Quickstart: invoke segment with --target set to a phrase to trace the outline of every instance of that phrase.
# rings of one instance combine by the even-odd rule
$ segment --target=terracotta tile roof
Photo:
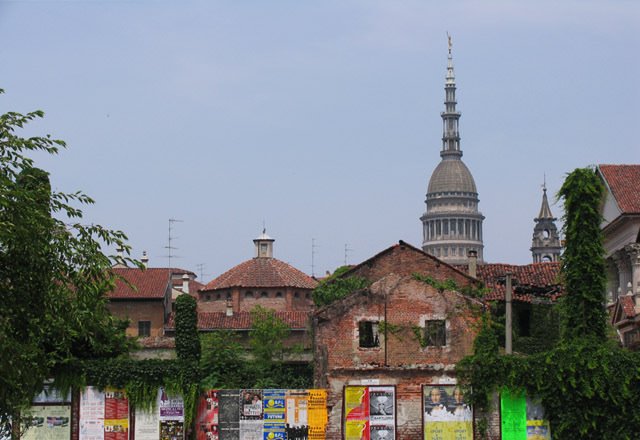
[[[640,214],[640,165],[612,165],[604,164],[597,167],[604,178],[616,201],[623,214]]]
[[[631,295],[624,295],[619,298],[619,300],[623,314],[624,314],[623,319],[628,319],[633,318],[636,316],[634,300]]]
[[[252,319],[250,312],[239,312],[235,313],[231,316],[227,316],[225,312],[198,312],[198,330],[215,330],[219,329],[238,330],[247,330],[251,329]],[[275,316],[280,319],[292,329],[306,329],[312,312],[294,311],[286,312],[275,312]],[[166,328],[173,329],[175,326],[174,315],[171,314]]]
[[[145,337],[143,338],[138,338],[137,341],[139,345],[143,348],[150,349],[175,348],[175,338],[171,337]]]
[[[545,262],[525,265],[515,265],[495,263],[479,264],[477,268],[477,276],[491,291],[485,295],[484,300],[505,300],[505,288],[504,279],[507,272],[511,272],[513,281],[513,299],[517,301],[530,302],[553,301],[564,292],[559,280],[560,262]],[[457,266],[466,272],[466,265]]]
[[[112,268],[113,273],[119,277],[123,278],[126,282],[121,279],[116,279],[115,288],[108,295],[108,299],[163,299],[167,290],[172,274],[192,273],[185,270],[174,268],[148,268],[143,270],[136,268]]]
[[[206,291],[211,290],[224,289],[234,287],[289,287],[307,289],[312,289],[316,287],[318,283],[314,279],[288,264],[274,258],[253,258],[238,265],[229,270],[210,282],[201,290]]]

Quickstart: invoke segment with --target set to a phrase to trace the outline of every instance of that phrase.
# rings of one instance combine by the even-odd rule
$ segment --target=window
[[[427,320],[425,323],[424,335],[425,339],[425,346],[432,346],[441,347],[446,346],[446,329],[445,320]]]
[[[266,298],[268,297],[268,293],[266,291],[262,291],[264,292],[261,292],[261,298]]]
[[[209,295],[206,295],[206,300],[209,301],[211,300],[211,295],[207,294]]]
[[[146,337],[150,336],[151,322],[152,321],[138,321],[138,336],[141,337]]]
[[[295,292],[294,294],[294,298],[299,298],[299,292]]]
[[[359,339],[359,348],[370,348],[379,347],[378,322],[368,321],[361,321],[358,323]]]
[[[246,291],[245,294],[245,298],[253,298],[254,296],[252,291]]]
[[[221,299],[221,294],[219,293],[216,294],[216,299],[219,300]]]
[[[281,292],[277,292],[276,294],[276,298],[281,298],[283,297],[283,293]]]

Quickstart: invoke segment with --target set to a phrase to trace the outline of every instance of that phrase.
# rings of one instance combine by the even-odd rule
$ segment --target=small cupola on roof
[[[255,258],[273,258],[273,243],[275,240],[266,234],[266,229],[263,229],[262,233],[260,236],[253,240],[256,250],[255,254]]]

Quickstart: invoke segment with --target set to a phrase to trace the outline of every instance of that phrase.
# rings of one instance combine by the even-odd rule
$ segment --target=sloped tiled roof
[[[623,314],[623,319],[630,319],[636,317],[634,298],[630,295],[624,295],[619,298],[619,300]]]
[[[554,301],[563,291],[559,280],[560,262],[544,262],[525,265],[515,265],[496,263],[478,264],[477,269],[477,278],[482,281],[490,291],[484,296],[484,300],[505,300],[505,287],[504,280],[507,272],[512,273],[513,285],[513,297],[514,301],[533,302],[544,300]],[[468,266],[460,265],[461,269],[466,271]]]
[[[148,268],[144,269],[134,268],[111,268],[112,272],[120,278],[124,279],[116,279],[115,288],[108,295],[108,299],[159,299],[163,298],[171,279],[171,274],[192,273],[181,269],[159,268]]]
[[[317,283],[314,279],[286,263],[274,258],[268,258],[260,257],[245,261],[229,270],[210,282],[201,290],[205,291],[230,288],[235,287],[289,287],[307,289],[312,289],[316,287]]]
[[[618,205],[623,214],[640,214],[640,165],[614,165],[605,164],[597,166],[604,178]]]
[[[247,330],[251,329],[252,323],[252,317],[250,312],[236,312],[231,316],[227,316],[225,312],[198,312],[198,330],[216,330],[220,329],[237,330]],[[306,329],[311,312],[297,311],[285,311],[283,312],[275,312],[275,317],[281,320],[291,329]],[[171,329],[175,328],[174,315],[172,314],[169,319],[167,327]]]

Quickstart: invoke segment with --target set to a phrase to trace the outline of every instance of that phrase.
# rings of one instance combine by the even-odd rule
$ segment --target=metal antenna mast
[[[172,242],[176,239],[172,236],[173,224],[177,222],[183,222],[183,220],[176,219],[172,218],[169,218],[168,237],[168,244],[169,245],[164,248],[168,250],[168,267],[171,268],[172,266],[171,267],[172,250],[178,249],[177,248],[172,246]]]
[[[196,265],[196,267],[200,274],[200,279],[202,283],[204,279],[204,275],[209,275],[208,273],[206,274],[204,272],[205,263],[200,263]]]
[[[347,264],[348,258],[348,253],[353,251],[353,249],[348,247],[348,245],[349,244],[345,243],[344,248],[344,263],[345,267],[348,263]]]

